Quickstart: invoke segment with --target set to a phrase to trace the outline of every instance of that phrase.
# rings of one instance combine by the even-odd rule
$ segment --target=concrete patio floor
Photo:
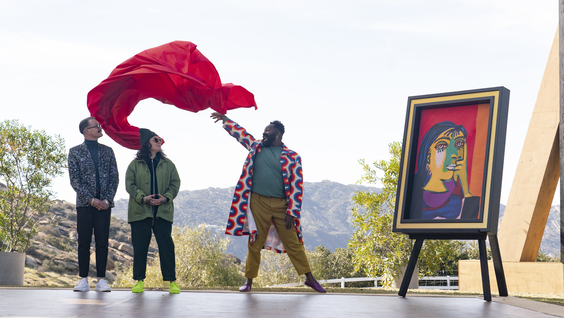
[[[172,295],[165,291],[147,291],[137,295],[128,290],[115,290],[109,293],[101,293],[93,291],[81,293],[66,289],[0,288],[0,317],[143,317],[305,317],[423,317],[491,318],[512,317],[564,317],[564,307],[512,297],[494,297],[492,302],[485,302],[481,296],[439,296],[415,294],[403,298],[396,295],[368,294],[347,294],[331,293],[325,294],[303,293],[281,293],[259,292],[243,293],[227,291],[184,291],[180,294]]]

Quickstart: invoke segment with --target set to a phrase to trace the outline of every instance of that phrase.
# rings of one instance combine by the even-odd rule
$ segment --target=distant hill
[[[544,253],[551,256],[558,256],[560,251],[560,206],[552,206],[548,217],[545,229],[541,243],[540,250]],[[501,225],[502,218],[504,214],[506,206],[502,204],[500,206],[499,221],[499,225]]]
[[[355,191],[380,191],[376,188],[357,185],[345,185],[335,182],[324,181],[304,184],[304,198],[302,215],[304,232],[304,242],[310,250],[320,245],[330,249],[345,248],[354,230],[351,225],[351,211],[353,204],[351,199]],[[63,273],[76,274],[77,270],[76,249],[76,213],[74,204],[62,201],[55,200],[50,210],[50,217],[58,224],[54,227],[46,218],[39,223],[40,233],[34,238],[32,247],[27,251],[26,265],[43,271],[52,270]],[[232,241],[227,251],[243,260],[246,255],[246,237],[236,237],[224,235],[225,225],[231,202],[233,188],[210,188],[205,190],[181,191],[175,201],[176,210],[175,217],[175,225],[195,227],[204,223],[212,230],[216,231]],[[119,266],[131,264],[132,248],[130,244],[130,226],[126,223],[127,215],[127,200],[119,199],[113,212],[110,234],[109,279],[115,275],[114,263]],[[554,256],[558,254],[560,243],[559,239],[560,233],[559,206],[552,206],[540,249],[545,253]],[[150,258],[157,251],[154,238],[150,250]],[[500,205],[500,220],[505,211],[505,205]]]
[[[352,197],[356,191],[380,191],[376,188],[359,185],[345,185],[336,182],[324,181],[320,182],[304,182],[304,198],[302,214],[302,223],[304,231],[304,243],[310,250],[320,245],[333,250],[337,248],[346,248],[349,240],[354,232],[351,222]],[[202,190],[186,191],[181,191],[175,200],[175,225],[194,227],[204,223],[211,229],[223,235],[234,188],[210,188]],[[558,255],[560,243],[559,235],[559,206],[552,206],[541,245],[541,249],[544,253],[554,256]],[[232,241],[227,251],[242,259],[246,257],[246,238],[227,236]],[[121,199],[116,201],[116,206],[113,210],[113,214],[119,218],[127,221],[127,200]],[[500,205],[500,224],[506,205]]]
[[[353,206],[352,197],[356,191],[379,191],[378,188],[359,185],[345,185],[336,182],[324,181],[320,182],[304,182],[304,199],[302,209],[302,225],[304,232],[304,243],[310,250],[320,245],[333,250],[337,248],[346,248],[349,240],[354,231],[351,225],[351,210]],[[231,204],[234,187],[229,188],[210,188],[202,190],[181,191],[175,200],[175,225],[194,227],[204,223],[211,229],[223,234]],[[231,241],[228,251],[241,259],[245,259],[247,248],[247,242],[246,237],[235,237],[226,235]],[[114,215],[127,221],[127,199],[120,199],[115,202],[116,207],[112,211]]]

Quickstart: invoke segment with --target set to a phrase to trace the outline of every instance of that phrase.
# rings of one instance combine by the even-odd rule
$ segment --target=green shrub
[[[229,243],[228,239],[223,238],[201,226],[196,228],[185,227],[181,228],[173,227],[172,237],[175,244],[176,262],[176,281],[181,288],[198,287],[235,286],[242,284],[244,280],[234,259],[226,255],[226,250]],[[160,267],[159,254],[147,265],[145,284],[146,288],[168,288],[168,284],[163,282]],[[124,269],[118,270],[118,274],[113,286],[118,287],[132,287],[135,282],[132,279],[132,265]]]
[[[45,259],[42,264],[41,267],[41,271],[44,272],[53,272],[61,274],[64,274],[68,272],[64,266],[60,264],[56,264],[56,263],[48,259]]]

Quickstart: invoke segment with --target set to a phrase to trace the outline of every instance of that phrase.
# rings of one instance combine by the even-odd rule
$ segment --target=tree
[[[354,254],[353,258],[356,269],[362,269],[370,276],[382,276],[383,287],[390,287],[392,282],[397,275],[401,267],[407,264],[414,243],[405,235],[392,232],[392,229],[401,154],[401,143],[395,142],[389,144],[389,152],[392,157],[388,160],[379,160],[373,163],[375,170],[362,159],[358,161],[363,166],[363,174],[358,183],[382,184],[381,192],[357,191],[352,199],[355,205],[352,211],[352,223],[357,229],[349,242],[349,248]],[[464,248],[464,243],[456,241],[444,240],[435,241],[426,240],[418,260],[421,274],[431,275],[440,270],[453,270]],[[379,179],[377,171],[383,171],[383,177]]]
[[[452,240],[426,240],[419,256],[418,261],[421,274],[425,276],[437,276],[452,275],[458,268],[458,260],[465,259],[469,259],[467,252],[466,253],[467,246],[464,241]]]
[[[364,271],[355,269],[352,259],[352,253],[349,249],[337,248],[334,253],[322,246],[318,246],[313,251],[306,249],[306,253],[312,274],[319,280],[331,279],[345,277],[364,277]],[[285,254],[275,253],[271,251],[261,250],[261,262],[259,274],[253,281],[253,286],[260,287],[272,286],[303,281],[304,278],[298,275],[289,257]],[[348,283],[348,286],[363,287],[373,285],[371,282],[357,282],[353,283]]]
[[[560,262],[560,255],[552,255],[546,254],[539,249],[536,261],[539,262]]]
[[[358,160],[363,168],[363,174],[358,183],[376,184],[380,181],[383,186],[380,192],[357,191],[352,199],[355,205],[352,211],[352,225],[357,228],[349,243],[349,247],[354,253],[355,268],[364,270],[369,276],[383,276],[383,286],[389,287],[401,266],[406,264],[413,245],[407,236],[392,232],[393,217],[401,151],[401,143],[396,142],[389,144],[390,161],[380,160],[373,163],[375,168],[384,172],[384,178],[378,178],[376,170],[366,163],[364,159]]]
[[[238,265],[234,259],[225,254],[229,242],[228,238],[223,238],[201,225],[197,228],[181,227],[183,228],[173,227],[172,237],[175,244],[176,272],[178,285],[182,287],[193,287],[237,286],[244,283],[244,278],[239,271]],[[148,264],[145,282],[146,286],[155,287],[166,287],[162,280],[158,253],[155,258]],[[134,283],[132,279],[132,265],[119,272],[113,286],[118,287],[131,287]]]
[[[32,239],[38,231],[37,224],[39,219],[50,208],[53,192],[48,189],[54,177],[64,174],[62,169],[66,167],[67,158],[64,141],[59,135],[49,136],[43,131],[33,130],[20,124],[17,120],[6,120],[0,124],[0,179],[5,182],[6,188],[0,192],[0,240],[1,250],[7,252],[25,252],[29,247]]]
[[[179,252],[176,256],[177,264],[177,274],[179,281],[185,286],[230,286],[242,284],[244,280],[238,270],[238,266],[233,257],[226,256],[226,252],[229,240],[209,230],[204,226],[200,225],[198,228],[192,229],[187,227],[179,228],[173,235],[176,248]]]
[[[258,287],[264,287],[282,284],[300,282],[303,278],[298,275],[290,259],[286,253],[278,253],[268,250],[261,250],[261,263],[258,275],[257,277],[253,279],[253,286]],[[308,254],[306,250],[306,255]]]
[[[347,278],[356,277],[363,277],[366,275],[362,269],[355,269],[352,251],[346,248],[336,248],[334,252],[322,246],[317,246],[314,251],[308,253],[308,257],[312,271],[312,274],[319,280],[335,279],[343,277]],[[373,282],[351,282],[346,284],[349,287],[364,287],[373,286]]]
[[[343,277],[347,278],[352,277],[360,277],[364,276],[364,272],[361,270],[354,269],[354,264],[352,260],[353,254],[349,249],[341,248],[336,248],[334,252],[332,252],[328,249],[322,246],[317,246],[314,251],[308,253],[308,257],[312,271],[312,272],[317,279],[323,280],[339,278]]]

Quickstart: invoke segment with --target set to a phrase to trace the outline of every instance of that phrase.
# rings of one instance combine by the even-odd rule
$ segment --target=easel
[[[423,243],[425,239],[443,239],[478,240],[480,258],[482,282],[484,300],[491,301],[491,292],[487,256],[487,252],[485,240],[489,236],[490,245],[499,293],[500,296],[504,297],[508,296],[506,283],[497,236],[494,234],[489,234],[482,232],[476,233],[436,233],[410,234],[409,239],[415,239],[415,243],[411,253],[408,265],[402,281],[398,295],[404,297],[406,296],[407,290],[417,262]]]

